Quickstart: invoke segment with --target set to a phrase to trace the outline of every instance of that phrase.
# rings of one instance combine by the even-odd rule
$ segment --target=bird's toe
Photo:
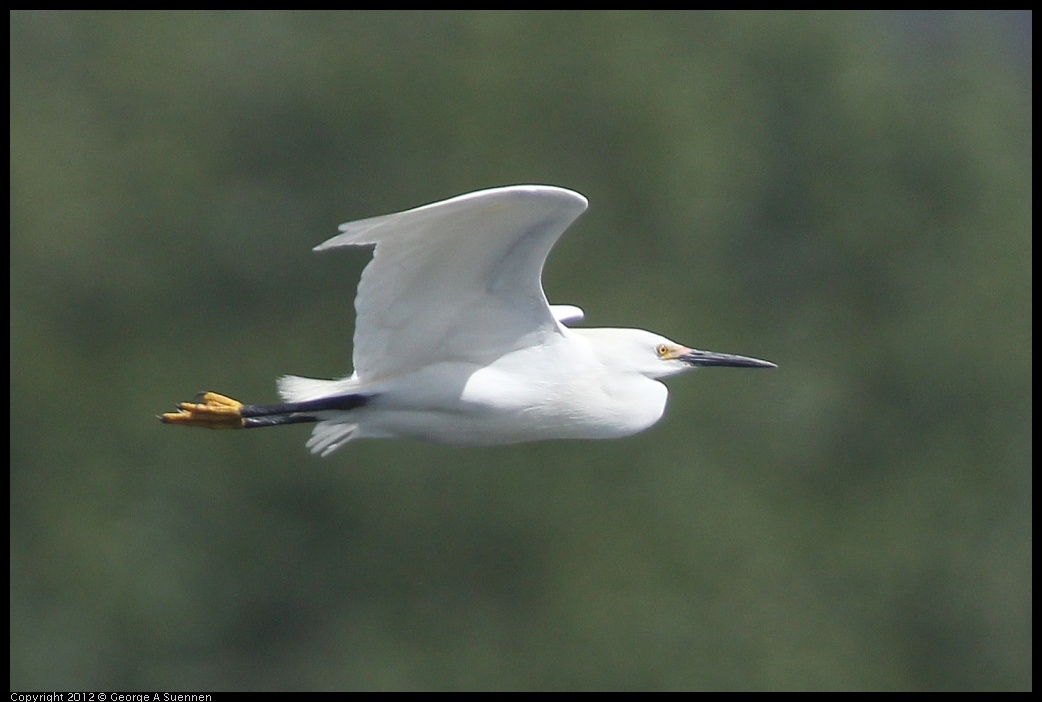
[[[164,423],[216,429],[223,428],[244,428],[241,410],[243,406],[241,402],[220,394],[211,392],[204,392],[199,398],[203,402],[183,402],[178,404],[178,411],[164,414],[159,417],[160,421]]]

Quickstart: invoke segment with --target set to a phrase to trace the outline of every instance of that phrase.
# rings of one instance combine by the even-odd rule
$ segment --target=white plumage
[[[631,329],[573,329],[566,326],[583,320],[583,310],[569,305],[549,305],[541,285],[541,271],[552,245],[588,205],[583,195],[557,187],[525,185],[479,191],[409,210],[341,225],[339,234],[314,248],[318,252],[345,246],[375,245],[372,260],[363,271],[355,300],[354,373],[341,381],[284,376],[277,385],[286,405],[239,407],[239,423],[245,427],[316,421],[308,448],[325,456],[354,438],[407,437],[463,445],[484,445],[559,438],[613,438],[645,430],[662,416],[668,393],[658,379],[698,366],[774,367],[771,363],[745,357],[697,351],[646,331]],[[180,414],[166,415],[164,421],[195,426],[226,426],[209,414],[235,414],[224,409],[240,403],[214,394],[202,404],[182,403]]]

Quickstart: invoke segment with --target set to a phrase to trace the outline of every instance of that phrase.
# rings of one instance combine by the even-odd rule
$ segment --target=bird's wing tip
[[[529,193],[533,195],[540,195],[569,201],[586,209],[589,203],[587,198],[579,192],[559,186],[533,184],[529,185],[506,186],[501,190],[515,190]]]
[[[588,200],[582,194],[559,186],[530,184],[504,186],[475,191],[400,212],[345,223],[338,226],[339,234],[313,247],[312,251],[319,252],[339,247],[375,244],[380,237],[376,230],[391,222],[401,223],[416,215],[425,214],[445,208],[444,212],[451,212],[471,201],[489,201],[499,199],[541,199],[545,201],[554,201],[563,209],[573,210],[576,217],[588,207]]]
[[[579,307],[572,305],[550,305],[551,312],[557,322],[563,325],[568,325],[581,322],[584,318],[584,311]]]

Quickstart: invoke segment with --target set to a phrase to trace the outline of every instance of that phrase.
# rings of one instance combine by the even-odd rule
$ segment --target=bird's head
[[[677,343],[657,334],[637,329],[575,329],[590,340],[597,354],[605,364],[620,372],[635,372],[654,379],[666,377],[696,368],[714,366],[754,368],[775,368],[775,363],[743,356],[698,350]]]

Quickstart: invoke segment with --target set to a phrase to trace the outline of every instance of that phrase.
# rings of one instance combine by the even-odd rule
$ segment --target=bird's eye
[[[667,344],[659,344],[656,348],[657,355],[661,358],[666,358],[668,355],[670,350]]]

